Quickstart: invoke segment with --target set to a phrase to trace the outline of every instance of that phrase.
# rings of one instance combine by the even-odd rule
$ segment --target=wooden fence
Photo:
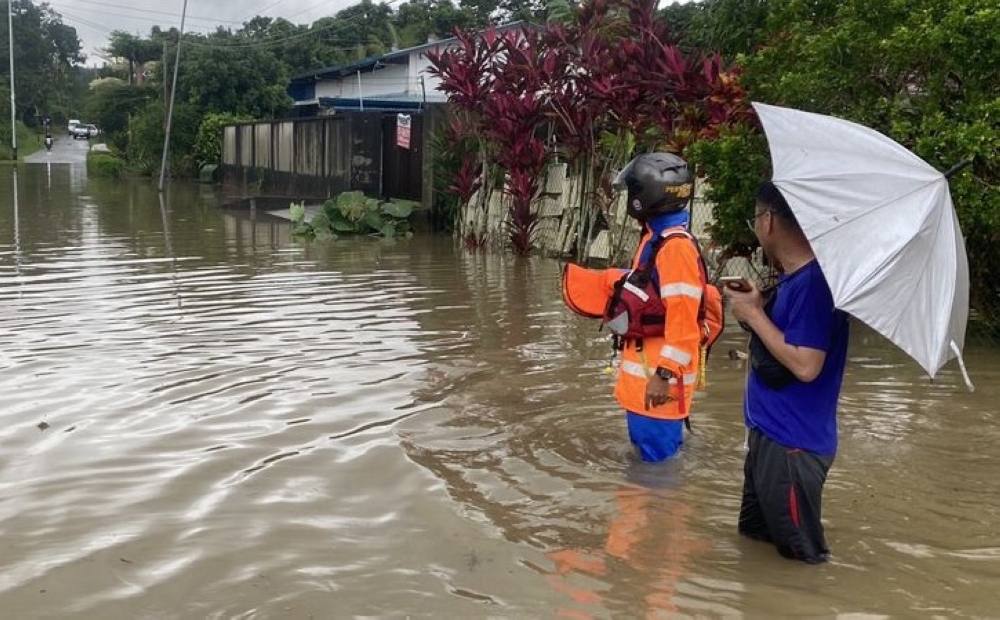
[[[278,120],[225,126],[222,147],[222,176],[224,184],[244,189],[240,192],[307,198],[326,198],[346,191],[359,190],[370,196],[415,200],[429,206],[433,201],[433,169],[430,155],[429,140],[434,124],[444,111],[430,108],[411,114],[409,149],[398,146],[396,138],[396,114],[383,112],[350,112],[328,116]]]

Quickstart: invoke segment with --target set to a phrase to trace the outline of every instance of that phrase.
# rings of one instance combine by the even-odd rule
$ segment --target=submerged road
[[[51,150],[41,149],[25,157],[25,163],[82,164],[86,163],[86,156],[92,141],[72,138],[73,137],[62,135],[54,136],[54,143]]]

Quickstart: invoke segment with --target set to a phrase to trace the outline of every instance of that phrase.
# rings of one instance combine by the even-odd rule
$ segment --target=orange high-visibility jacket
[[[616,400],[627,410],[659,419],[685,419],[688,415],[698,377],[702,332],[698,322],[698,316],[703,290],[698,251],[693,243],[682,235],[676,235],[663,243],[655,257],[661,297],[666,310],[664,335],[660,337],[647,337],[642,340],[642,351],[637,350],[636,341],[627,341],[623,350],[615,391]],[[647,410],[644,405],[648,377],[654,373],[658,366],[672,371],[670,400],[664,404]],[[633,261],[633,268],[637,268],[642,251],[651,236],[648,230],[643,235]],[[683,229],[669,227],[663,235]]]

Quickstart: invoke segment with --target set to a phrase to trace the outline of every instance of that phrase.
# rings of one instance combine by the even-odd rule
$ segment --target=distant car
[[[81,121],[77,119],[71,119],[68,123],[68,134],[72,136],[74,134],[74,130],[77,126],[81,124]]]
[[[81,124],[74,126],[72,133],[74,139],[81,139],[79,138],[88,139],[97,136],[100,131],[94,124]]]

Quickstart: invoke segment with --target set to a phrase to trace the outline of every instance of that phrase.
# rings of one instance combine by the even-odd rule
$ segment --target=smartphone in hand
[[[746,278],[739,276],[723,276],[719,278],[720,283],[725,287],[738,292],[748,292],[752,290],[752,287]]]

